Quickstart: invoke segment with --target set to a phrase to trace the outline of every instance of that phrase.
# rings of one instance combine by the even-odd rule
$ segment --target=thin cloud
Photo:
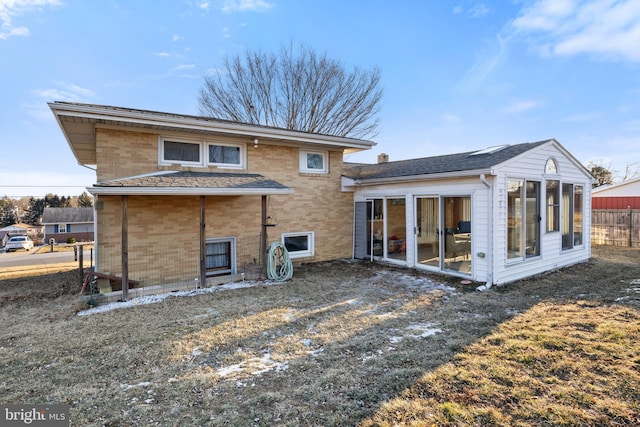
[[[239,12],[263,12],[268,10],[274,7],[274,4],[269,2],[265,0],[225,0],[222,7],[222,11],[226,13]]]
[[[582,2],[567,0],[538,0],[530,6],[523,9],[520,14],[511,24],[515,34],[525,35],[534,48],[542,55],[561,56],[570,56],[582,54],[588,54],[603,60],[621,60],[640,63],[640,3],[636,0],[593,0]]]
[[[469,9],[468,14],[469,16],[473,18],[477,18],[486,15],[490,12],[490,9],[483,3],[478,3],[473,6],[473,7]]]
[[[560,122],[571,123],[580,123],[589,122],[600,118],[602,114],[598,113],[582,113],[580,114],[576,114],[565,117],[560,120]]]
[[[457,124],[461,122],[462,121],[461,117],[458,116],[450,113],[447,113],[443,115],[443,119],[444,123],[449,124]]]
[[[488,76],[492,73],[495,68],[505,60],[508,52],[506,41],[498,34],[495,39],[496,43],[492,43],[487,49],[487,51],[478,54],[475,63],[469,70],[462,81],[458,86],[460,88],[474,88],[480,86]]]
[[[540,102],[532,100],[519,100],[515,101],[500,110],[504,113],[511,114],[515,114],[524,112],[535,108],[540,106],[541,104]]]
[[[26,37],[30,35],[30,31],[28,27],[14,24],[14,18],[27,13],[41,10],[46,7],[53,7],[62,5],[59,0],[0,0],[0,40],[5,40],[14,37]]]

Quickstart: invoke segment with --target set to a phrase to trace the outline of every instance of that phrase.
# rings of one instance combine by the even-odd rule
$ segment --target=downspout
[[[488,239],[487,262],[488,267],[486,284],[477,287],[476,290],[481,291],[487,290],[491,288],[493,280],[493,189],[491,183],[488,182],[484,173],[480,175],[480,180],[487,188],[489,192],[488,211]]]

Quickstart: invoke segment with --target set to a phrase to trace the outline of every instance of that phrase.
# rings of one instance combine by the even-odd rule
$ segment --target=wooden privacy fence
[[[606,245],[636,247],[640,247],[640,210],[626,209],[592,209],[592,220],[591,239],[592,245]]]

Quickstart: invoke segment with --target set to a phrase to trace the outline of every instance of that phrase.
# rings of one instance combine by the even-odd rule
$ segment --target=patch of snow
[[[301,339],[300,342],[306,347],[310,347],[312,341],[309,339]]]
[[[281,372],[286,370],[289,368],[288,361],[282,362],[283,363],[272,361],[270,353],[266,353],[260,358],[254,357],[244,360],[240,363],[217,369],[216,372],[220,377],[225,377],[237,374],[241,374],[247,372],[253,376],[258,376],[264,373],[275,370],[277,372]]]
[[[141,382],[139,383],[134,385],[126,384],[122,384],[120,385],[121,389],[126,390],[128,390],[134,388],[145,388],[151,385],[151,383],[149,382]]]
[[[76,316],[86,316],[98,313],[101,313],[117,309],[157,303],[161,302],[170,297],[187,297],[213,293],[222,291],[248,288],[258,286],[270,286],[283,284],[282,282],[266,281],[245,281],[243,282],[236,282],[204,288],[173,292],[164,293],[164,294],[149,295],[133,298],[128,301],[121,301],[109,303],[78,312]]]
[[[322,347],[318,349],[307,353],[311,355],[309,356],[316,358],[314,357],[319,357],[320,354],[324,352],[324,347],[323,349]]]
[[[407,330],[412,330],[422,332],[419,336],[412,336],[415,337],[419,337],[423,338],[431,336],[443,332],[440,328],[434,328],[435,325],[428,323],[422,324],[414,324],[407,326]]]

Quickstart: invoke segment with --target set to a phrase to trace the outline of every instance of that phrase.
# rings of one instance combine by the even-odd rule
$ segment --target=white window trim
[[[66,223],[64,224],[58,224],[58,233],[68,233],[69,231],[67,229],[67,225]]]
[[[299,171],[304,173],[327,174],[329,173],[329,156],[327,151],[318,151],[304,150],[300,150],[299,163]],[[322,156],[323,160],[323,169],[311,169],[307,167],[307,154],[318,154]]]
[[[189,167],[200,167],[205,168],[211,166],[227,169],[246,169],[246,144],[238,143],[217,142],[209,140],[198,140],[160,136],[158,144],[158,164],[166,166],[176,164]],[[196,162],[173,160],[168,160],[164,158],[164,142],[166,141],[199,145],[199,155],[200,161]],[[240,150],[240,164],[213,163],[208,161],[209,157],[209,145],[238,147]]]
[[[306,236],[308,241],[308,250],[302,251],[289,252],[289,257],[292,259],[306,257],[310,257],[314,256],[315,243],[314,232],[308,232],[283,233],[281,236],[281,243],[285,246],[285,237],[295,237]]]
[[[222,143],[207,141],[205,145],[205,157],[206,164],[212,166],[216,166],[220,168],[235,169],[244,169],[246,164],[246,144]],[[240,149],[239,157],[239,164],[225,163],[219,163],[209,162],[209,146],[222,146],[235,147]]]
[[[187,166],[203,166],[203,152],[202,141],[198,141],[180,138],[164,137],[159,137],[158,161],[160,165],[168,165],[177,164]],[[164,143],[165,141],[190,144],[199,145],[199,155],[200,161],[196,162],[185,161],[177,160],[169,160],[164,158]]]

